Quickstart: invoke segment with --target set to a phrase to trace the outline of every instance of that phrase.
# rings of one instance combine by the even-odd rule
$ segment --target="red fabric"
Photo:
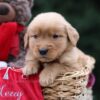
[[[94,74],[92,72],[89,76],[87,87],[88,88],[93,88],[94,85],[96,80]]]
[[[24,26],[17,24],[19,23],[13,22],[7,22],[9,23],[4,23],[0,24],[0,60],[7,60],[9,55],[11,54],[12,55],[16,57],[18,55],[19,51],[19,32],[21,32],[24,28]]]
[[[0,100],[44,100],[42,95],[41,88],[39,84],[39,80],[38,82],[39,79],[38,74],[30,76],[25,78],[26,77],[23,77],[22,73],[17,69],[15,70],[10,68],[7,73],[7,68],[4,69],[0,70]],[[7,75],[8,73],[8,79],[4,79],[4,75],[6,74]]]

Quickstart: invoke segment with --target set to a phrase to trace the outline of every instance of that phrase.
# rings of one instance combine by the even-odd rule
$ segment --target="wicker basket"
[[[81,70],[79,70],[72,72],[67,72],[58,76],[55,80],[54,83],[46,87],[43,87],[44,100],[92,100],[92,90],[87,88],[86,86],[87,86],[89,74],[90,74],[93,68],[94,63],[88,63],[86,67],[85,65]]]

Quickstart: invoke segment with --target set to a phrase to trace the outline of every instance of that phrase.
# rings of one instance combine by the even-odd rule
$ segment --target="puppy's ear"
[[[72,44],[73,46],[77,46],[76,45],[79,39],[79,34],[76,29],[69,24],[66,25],[66,29],[68,37],[68,38]]]
[[[28,32],[26,32],[24,38],[24,48],[28,48],[29,38]]]

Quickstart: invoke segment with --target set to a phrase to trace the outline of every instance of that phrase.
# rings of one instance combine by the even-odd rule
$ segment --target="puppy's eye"
[[[39,36],[35,34],[35,35],[30,36],[34,38],[37,39],[38,37]]]
[[[38,35],[35,35],[32,37],[37,38],[38,38]]]
[[[55,39],[57,39],[59,36],[60,35],[54,34],[53,37]]]
[[[60,35],[54,34],[53,37],[55,39],[62,37],[64,36]]]

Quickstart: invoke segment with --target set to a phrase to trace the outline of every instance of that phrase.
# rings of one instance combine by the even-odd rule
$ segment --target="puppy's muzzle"
[[[44,48],[41,48],[39,51],[40,55],[44,56],[45,55],[48,53],[48,49]]]

